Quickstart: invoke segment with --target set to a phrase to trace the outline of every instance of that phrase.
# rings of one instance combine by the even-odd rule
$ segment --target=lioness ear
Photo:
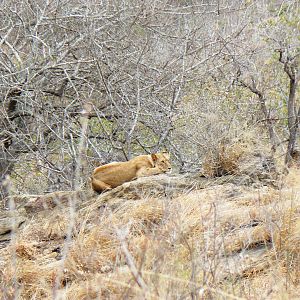
[[[154,163],[155,162],[157,161],[157,155],[155,154],[151,154],[151,157]]]

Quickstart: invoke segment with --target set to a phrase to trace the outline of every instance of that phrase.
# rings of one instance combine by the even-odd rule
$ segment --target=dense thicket
[[[203,156],[222,143],[241,138],[244,133],[254,131],[269,140],[274,152],[279,145],[286,149],[285,141],[289,141],[286,161],[295,148],[300,111],[297,106],[297,97],[299,73],[299,2],[295,0],[282,1],[222,0],[184,1],[141,1],[137,0],[113,1],[60,1],[28,0],[20,2],[7,0],[2,3],[0,10],[0,127],[0,177],[3,193],[9,183],[4,177],[9,174],[19,190],[30,192],[76,188],[82,184],[94,165],[114,160],[124,160],[141,153],[149,153],[166,147],[172,154],[174,163],[183,171],[200,167]]]

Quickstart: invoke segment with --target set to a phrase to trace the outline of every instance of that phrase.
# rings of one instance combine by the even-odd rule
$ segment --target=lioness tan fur
[[[114,188],[124,183],[140,177],[155,175],[159,174],[164,173],[171,170],[170,157],[168,153],[163,152],[149,155],[141,155],[134,158],[126,162],[114,162],[98,167],[95,169],[91,178],[92,187],[95,191],[100,192]]]

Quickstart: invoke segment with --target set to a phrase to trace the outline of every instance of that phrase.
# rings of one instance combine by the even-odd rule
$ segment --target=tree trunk
[[[294,116],[294,114],[296,107],[295,103],[296,95],[297,83],[297,79],[295,78],[290,78],[290,87],[289,91],[288,108],[288,118],[289,136],[289,140],[285,159],[285,163],[288,164],[292,159],[292,152],[293,154],[295,148],[298,129],[300,117],[300,107],[296,116]]]

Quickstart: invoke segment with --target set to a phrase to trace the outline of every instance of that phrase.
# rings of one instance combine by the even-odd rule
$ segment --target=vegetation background
[[[254,138],[265,141],[282,155],[286,153],[289,137],[298,126],[299,104],[296,97],[299,92],[299,1],[234,1],[86,1],[44,1],[3,1],[1,9],[1,54],[0,58],[1,92],[0,122],[1,126],[0,172],[1,182],[8,173],[20,192],[37,193],[61,189],[68,190],[82,185],[94,166],[114,160],[126,160],[137,154],[154,152],[164,148],[171,152],[173,162],[180,172],[199,169],[205,155],[212,152],[222,144],[229,144],[234,140]],[[290,154],[294,147],[293,143],[290,147]]]
[[[300,256],[294,245],[299,248],[299,203],[297,185],[300,175],[294,170],[284,182],[265,174],[292,166],[300,156],[298,148],[298,132],[300,113],[299,90],[300,38],[300,3],[296,0],[102,0],[79,1],[75,0],[3,0],[0,9],[0,194],[2,209],[10,207],[10,227],[0,226],[0,232],[12,234],[11,244],[2,250],[0,291],[5,299],[25,298],[86,299],[131,297],[173,299],[198,298],[268,298],[297,296]],[[131,184],[147,191],[133,197],[129,185],[120,197],[114,192],[102,198],[93,196],[77,209],[71,199],[83,200],[80,190],[88,186],[88,179],[95,166],[117,160],[125,161],[139,154],[156,152],[164,149],[170,151],[174,171],[180,179],[160,178],[170,190],[170,181],[178,192],[168,194],[156,181]],[[215,177],[246,174],[252,178],[255,172],[256,185],[240,188],[246,182],[240,177],[230,182],[216,182]],[[200,175],[208,178],[215,187],[213,195],[208,185],[200,185],[206,190],[189,194],[192,188],[185,180],[199,184]],[[25,197],[32,204],[27,203],[25,223],[19,200],[7,201],[13,196]],[[101,221],[88,209],[88,205],[103,213]],[[267,178],[274,186],[266,188],[256,182]],[[229,277],[224,275],[224,265],[233,266]],[[15,231],[19,224],[26,224],[18,237]],[[237,257],[253,260],[255,265],[239,261]],[[58,254],[52,261],[45,258],[50,252]],[[244,264],[244,268],[232,276],[232,270]],[[50,193],[60,190],[70,191],[68,195]],[[56,200],[70,204],[69,208],[58,205]],[[223,261],[228,254],[235,255],[232,260]],[[48,198],[33,197],[50,192]],[[256,170],[248,167],[255,160]],[[129,272],[123,272],[124,265],[128,266]],[[263,289],[258,285],[265,278]],[[262,254],[261,244],[267,245]],[[104,204],[110,196],[111,204]]]

